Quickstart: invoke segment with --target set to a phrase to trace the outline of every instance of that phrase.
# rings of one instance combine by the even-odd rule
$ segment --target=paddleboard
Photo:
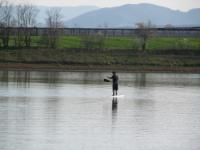
[[[126,96],[124,95],[115,95],[110,97],[117,98],[122,98]]]

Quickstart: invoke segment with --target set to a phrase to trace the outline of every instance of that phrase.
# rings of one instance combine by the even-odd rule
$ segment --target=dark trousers
[[[118,84],[114,83],[113,86],[113,95],[117,95],[118,88]]]

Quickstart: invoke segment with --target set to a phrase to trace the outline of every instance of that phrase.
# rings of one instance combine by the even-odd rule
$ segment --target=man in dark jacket
[[[113,92],[113,96],[116,95],[117,95],[118,87],[118,75],[117,77],[116,72],[112,72],[113,76],[112,74],[112,77],[107,77],[111,79],[112,79],[112,86]]]

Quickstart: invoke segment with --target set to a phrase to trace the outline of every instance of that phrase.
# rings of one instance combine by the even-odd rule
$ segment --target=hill
[[[195,26],[200,25],[200,8],[189,10],[191,11],[185,12],[170,9],[168,8],[150,4],[128,4],[126,5],[120,6],[118,7],[104,8],[88,12],[81,15],[65,22],[65,25],[72,27],[76,26],[77,27],[133,27],[135,23],[142,22],[146,22],[150,20],[153,24],[160,26],[165,26],[163,25],[170,24],[176,26]]]
[[[55,7],[53,8],[58,8],[62,11],[61,12],[63,19],[64,20],[66,21],[78,16],[85,13],[96,10],[99,8],[95,6],[77,6],[75,7]],[[37,22],[41,25],[43,26],[45,24],[46,12],[49,8],[50,8],[52,7],[44,6],[37,6],[38,12],[39,12],[37,18]]]

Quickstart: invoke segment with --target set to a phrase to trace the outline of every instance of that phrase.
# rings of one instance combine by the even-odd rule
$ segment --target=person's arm
[[[107,76],[107,78],[112,79],[113,79],[113,76],[109,77],[111,76]]]

